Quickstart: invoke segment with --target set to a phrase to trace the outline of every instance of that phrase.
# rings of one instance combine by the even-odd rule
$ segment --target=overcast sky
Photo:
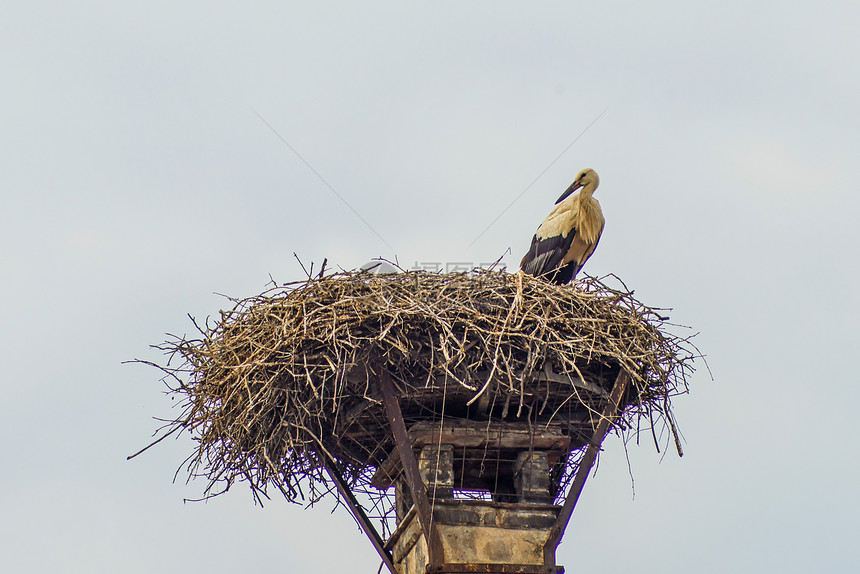
[[[241,297],[259,293],[271,277],[283,282],[303,276],[293,256],[350,269],[381,255],[409,267],[422,262],[486,262],[502,257],[515,268],[539,222],[581,168],[600,172],[599,198],[607,221],[601,245],[584,270],[593,275],[616,273],[648,305],[673,308],[672,320],[692,328],[714,374],[701,367],[675,407],[687,455],[657,454],[648,440],[629,450],[636,498],[620,440],[613,436],[582,496],[557,558],[570,571],[700,573],[845,571],[858,562],[858,450],[853,418],[860,395],[856,368],[860,161],[860,5],[856,2],[338,2],[4,2],[0,8],[0,240],[2,325],[0,332],[0,559],[4,573],[375,572],[379,559],[347,514],[329,504],[307,510],[276,500],[261,510],[243,486],[209,503],[182,503],[201,494],[205,484],[171,479],[195,444],[187,437],[165,443],[128,463],[125,457],[147,443],[159,417],[173,415],[154,370],[122,361],[161,358],[149,345],[192,330],[186,313],[203,318],[228,305],[216,292]],[[517,197],[516,203],[474,243],[475,238]]]

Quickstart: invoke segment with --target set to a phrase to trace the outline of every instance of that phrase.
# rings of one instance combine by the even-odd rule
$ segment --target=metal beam
[[[395,396],[393,384],[389,375],[383,367],[379,372],[379,377],[383,400],[402,465],[407,485],[412,495],[413,501],[424,536],[428,551],[428,566],[433,567],[443,564],[443,553],[440,541],[433,521],[425,484],[421,478],[418,466],[407,431],[398,400]]]
[[[383,562],[391,574],[398,574],[393,562],[392,554],[386,549],[383,540],[349,488],[347,483],[336,469],[333,462],[325,452],[321,452],[320,456],[323,460],[325,469],[335,484],[342,498],[346,501],[348,508],[366,535],[370,540]]]
[[[597,427],[582,459],[579,464],[576,475],[559,514],[557,521],[550,531],[549,537],[544,548],[544,559],[547,566],[555,563],[555,551],[563,536],[564,532],[579,498],[602,443],[611,425],[618,413],[620,400],[630,380],[629,375],[622,369],[616,380],[612,391],[606,404]]]

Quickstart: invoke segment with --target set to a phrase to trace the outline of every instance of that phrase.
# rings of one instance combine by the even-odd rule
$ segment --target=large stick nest
[[[587,444],[602,403],[621,369],[632,377],[615,430],[656,430],[678,442],[669,399],[685,390],[696,352],[688,339],[669,334],[665,316],[637,301],[625,287],[611,288],[598,279],[586,278],[565,286],[498,271],[477,270],[472,274],[433,274],[420,271],[378,276],[365,272],[347,272],[275,287],[257,296],[233,302],[233,308],[198,328],[198,338],[177,337],[158,347],[170,356],[164,369],[170,392],[179,396],[182,414],[167,424],[163,431],[188,430],[198,445],[186,462],[189,475],[208,478],[207,496],[223,492],[237,480],[247,480],[257,498],[273,485],[289,500],[312,502],[330,490],[322,468],[323,456],[333,461],[354,487],[369,489],[370,476],[393,449],[393,441],[376,382],[379,369],[386,369],[397,387],[406,424],[448,417],[526,423],[537,429],[538,425],[559,424],[570,437],[572,451]],[[575,457],[562,457],[560,475],[569,476]]]

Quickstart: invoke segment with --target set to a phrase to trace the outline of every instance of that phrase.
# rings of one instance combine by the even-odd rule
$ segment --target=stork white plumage
[[[557,205],[538,228],[533,238],[528,252],[521,261],[521,271],[534,276],[542,276],[555,283],[564,284],[572,280],[595,250],[601,236],[605,222],[599,202],[592,195],[600,183],[596,171],[587,168],[581,171],[574,181],[556,202]],[[578,189],[579,193],[572,195]]]

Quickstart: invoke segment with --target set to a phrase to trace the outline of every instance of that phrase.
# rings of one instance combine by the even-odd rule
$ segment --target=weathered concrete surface
[[[509,504],[480,501],[450,500],[436,500],[433,509],[433,519],[442,543],[445,563],[512,564],[532,564],[537,566],[544,564],[544,547],[559,510],[557,506],[537,504]],[[427,548],[415,512],[410,512],[389,542],[395,564],[400,574],[424,574],[427,563]]]

